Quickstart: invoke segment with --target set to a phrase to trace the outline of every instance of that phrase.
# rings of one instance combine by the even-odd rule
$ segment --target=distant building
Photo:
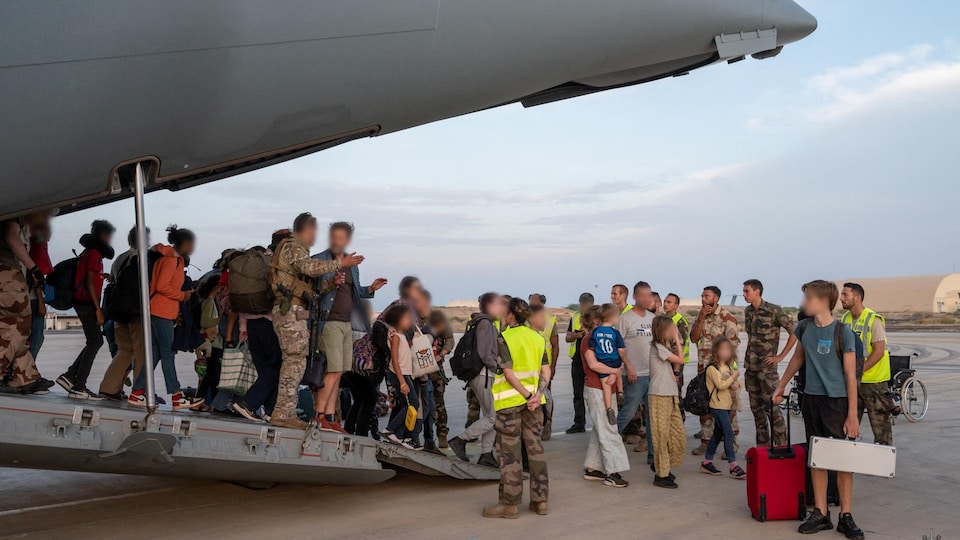
[[[856,278],[837,281],[838,288],[846,282],[856,282],[865,288],[865,305],[879,312],[921,312],[950,313],[960,310],[960,273],[948,274],[878,278]]]
[[[82,328],[82,324],[77,316],[73,314],[68,314],[48,312],[45,318],[45,330],[69,330]]]
[[[448,308],[462,308],[479,309],[479,304],[478,300],[452,300],[447,305]]]

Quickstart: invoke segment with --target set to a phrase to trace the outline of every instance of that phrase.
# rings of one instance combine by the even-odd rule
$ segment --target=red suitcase
[[[774,447],[772,432],[770,447],[753,447],[746,452],[747,474],[747,499],[753,518],[761,522],[772,520],[803,520],[806,516],[806,450],[801,444],[784,447]],[[785,418],[787,426],[788,442],[790,441],[790,418],[788,413]],[[772,430],[772,419],[770,425]]]

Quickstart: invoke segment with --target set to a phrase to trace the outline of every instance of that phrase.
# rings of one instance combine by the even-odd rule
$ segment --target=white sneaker
[[[173,409],[194,409],[198,408],[204,404],[204,400],[201,398],[189,398],[183,395],[182,392],[177,392],[172,396],[171,403]]]
[[[68,397],[74,399],[82,400],[86,400],[90,399],[91,395],[87,390],[80,388],[75,388],[68,391]]]
[[[73,382],[68,379],[65,374],[60,376],[56,379],[56,383],[69,393],[69,392],[73,390],[73,386],[74,386]]]

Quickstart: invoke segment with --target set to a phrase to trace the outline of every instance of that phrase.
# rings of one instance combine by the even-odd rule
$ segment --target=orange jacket
[[[181,291],[185,279],[183,258],[176,252],[172,246],[158,244],[151,249],[163,256],[154,265],[150,286],[150,307],[151,315],[170,320],[177,319],[179,312],[179,302],[187,300],[190,296],[189,291]]]

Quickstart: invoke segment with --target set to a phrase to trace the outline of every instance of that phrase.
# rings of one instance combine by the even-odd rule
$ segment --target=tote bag
[[[221,362],[221,372],[219,389],[238,395],[242,395],[246,393],[256,380],[258,375],[246,343],[241,343],[238,348],[225,348]]]
[[[418,327],[416,327],[416,335],[413,339],[412,343],[413,363],[413,377],[416,378],[437,372],[440,369],[433,351],[433,337],[422,333]]]

